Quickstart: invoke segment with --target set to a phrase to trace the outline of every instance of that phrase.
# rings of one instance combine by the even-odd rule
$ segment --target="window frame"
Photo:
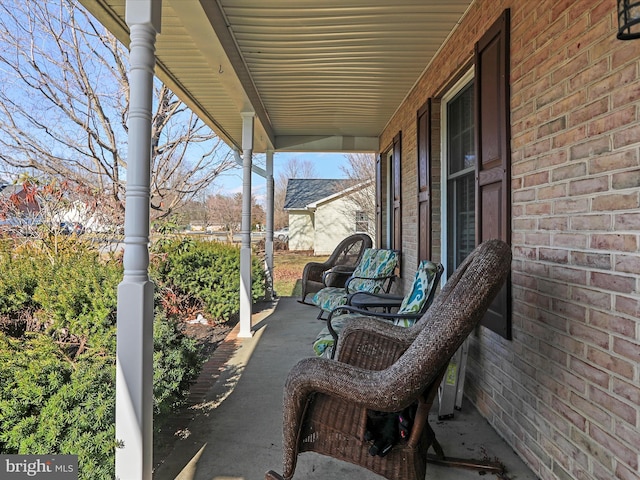
[[[448,201],[449,195],[449,159],[448,136],[448,103],[454,99],[463,89],[468,87],[470,83],[475,81],[475,69],[473,64],[447,91],[442,97],[440,108],[441,118],[441,131],[440,135],[441,147],[441,213],[442,224],[441,233],[441,252],[442,263],[445,269],[442,275],[442,284],[446,283],[446,279],[454,272],[448,265],[449,251],[449,224],[450,206]],[[454,177],[468,174],[471,169],[467,169],[453,175]]]

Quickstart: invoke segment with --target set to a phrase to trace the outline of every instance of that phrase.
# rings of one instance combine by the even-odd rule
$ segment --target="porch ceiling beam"
[[[304,135],[302,136],[277,136],[275,140],[275,147],[277,152],[291,151],[292,152],[353,152],[377,152],[379,149],[379,137],[339,136]]]
[[[215,33],[216,41],[203,45],[199,45],[203,52],[211,51],[214,67],[217,59],[224,59],[219,63],[220,81],[228,92],[230,96],[238,102],[239,112],[254,112],[258,129],[262,130],[267,137],[266,141],[267,147],[273,146],[274,132],[266,110],[246,65],[230,30],[229,23],[218,1],[204,0],[191,1],[179,0],[172,0],[176,5],[176,10],[181,16],[193,9],[193,15],[189,15],[188,20],[184,24],[193,25],[205,22],[200,28],[204,29],[212,27]],[[192,5],[198,3],[198,8],[184,9],[188,5]],[[259,139],[261,135],[255,135]]]

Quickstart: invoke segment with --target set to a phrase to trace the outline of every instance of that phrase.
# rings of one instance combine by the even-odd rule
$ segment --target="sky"
[[[313,163],[318,178],[345,178],[345,174],[340,167],[347,164],[347,159],[343,153],[308,153],[276,152],[274,155],[274,178],[276,178],[290,159],[296,158],[302,161],[309,161]],[[242,167],[238,165],[238,168],[232,171],[222,175],[216,181],[216,193],[227,194],[242,192]],[[253,173],[252,178],[252,193],[261,201],[266,195],[266,182],[264,178]],[[263,160],[258,166],[264,168]]]

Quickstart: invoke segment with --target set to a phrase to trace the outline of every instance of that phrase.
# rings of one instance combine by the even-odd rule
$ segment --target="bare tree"
[[[274,178],[274,228],[278,229],[288,225],[288,214],[284,209],[288,179],[294,178],[301,179],[317,178],[318,175],[312,162],[294,157],[287,162]]]
[[[375,237],[375,177],[376,173],[375,154],[363,153],[351,153],[345,155],[348,162],[340,167],[342,171],[348,179],[352,180],[354,185],[363,185],[364,187],[357,190],[351,195],[352,207],[353,211],[348,213],[353,215],[356,221],[358,231],[364,231]]]
[[[0,159],[16,173],[30,168],[48,177],[65,180],[92,190],[102,206],[109,206],[116,217],[123,212],[127,163],[126,148],[129,103],[128,54],[124,47],[74,0],[8,0],[0,2]],[[218,137],[165,86],[156,80],[152,132],[152,217],[159,218],[167,216],[177,207],[211,184],[217,175],[233,167],[230,152]]]
[[[207,207],[212,221],[222,226],[228,232],[229,241],[232,241],[233,234],[241,230],[242,216],[242,193],[236,193],[232,195],[226,195],[218,194],[208,197],[207,202]],[[251,201],[252,225],[264,224],[266,215],[262,206],[258,203],[256,198],[252,195]]]

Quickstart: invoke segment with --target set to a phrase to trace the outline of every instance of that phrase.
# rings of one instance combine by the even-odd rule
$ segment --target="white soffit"
[[[242,111],[256,112],[255,152],[269,149],[296,151],[378,151],[378,136],[466,11],[473,0],[217,0],[163,0],[162,30],[157,40],[158,75],[229,144],[241,146]],[[123,42],[128,44],[128,33],[124,22],[125,0],[80,0],[84,5]]]

